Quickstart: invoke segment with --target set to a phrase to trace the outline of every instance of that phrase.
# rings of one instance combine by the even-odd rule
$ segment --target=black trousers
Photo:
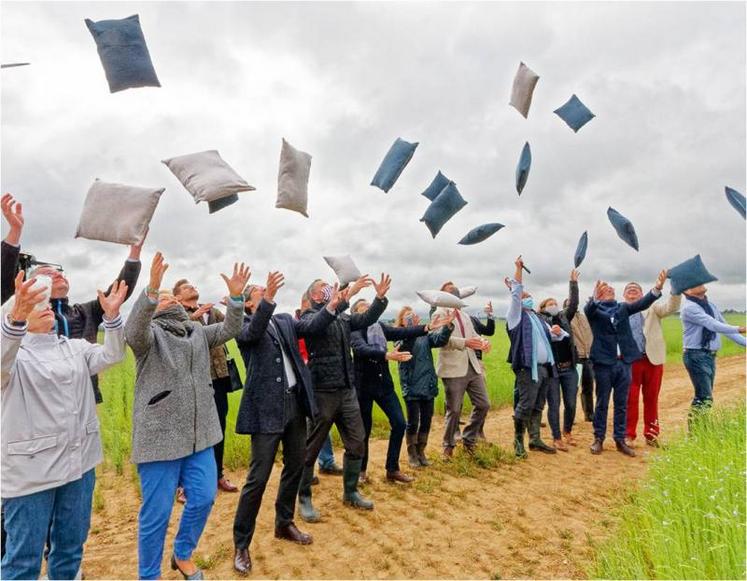
[[[405,401],[407,416],[406,432],[411,435],[416,433],[427,434],[430,432],[432,419],[434,411],[434,399],[414,399]]]
[[[533,382],[530,369],[523,368],[516,372],[515,393],[515,397],[514,414],[516,418],[526,421],[528,421],[534,413],[541,413],[545,405],[548,390],[550,386],[551,379],[551,373],[547,365],[538,365],[538,380]]]
[[[403,438],[405,433],[406,425],[400,402],[393,389],[376,393],[359,392],[358,399],[365,432],[364,453],[361,469],[362,473],[367,470],[369,441],[372,427],[373,406],[375,402],[385,414],[390,424],[390,431],[386,461],[386,472],[396,472],[400,470],[399,457]]]
[[[305,466],[312,468],[333,424],[337,426],[345,450],[344,457],[349,460],[357,460],[363,458],[365,450],[364,444],[365,432],[357,397],[354,389],[341,389],[332,392],[315,391],[315,396],[319,412],[317,419],[310,433],[306,443]]]
[[[294,389],[292,394],[286,394],[285,401],[286,417],[289,417],[282,434],[252,434],[251,439],[251,457],[250,466],[246,481],[241,491],[233,528],[234,543],[236,548],[245,549],[249,547],[255,531],[257,517],[261,504],[263,495],[272,470],[278,447],[282,442],[283,466],[275,506],[275,527],[284,527],[292,522],[295,509],[295,500],[299,487],[304,466],[304,458],[306,434],[306,419],[302,412]]]
[[[231,388],[230,376],[229,377],[213,379],[214,399],[219,418],[223,439],[214,446],[214,451],[217,470],[217,476],[219,480],[223,477],[223,463],[226,422],[228,411],[228,394]]]
[[[582,367],[581,380],[581,403],[585,418],[588,422],[592,420],[594,413],[593,392],[594,394],[594,378],[593,365],[590,359],[583,358],[578,360]]]

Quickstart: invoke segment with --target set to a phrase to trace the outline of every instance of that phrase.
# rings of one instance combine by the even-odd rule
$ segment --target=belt
[[[563,370],[571,369],[573,367],[573,363],[570,361],[566,362],[562,362],[558,363],[557,364],[558,369]]]
[[[717,352],[718,351],[713,351],[709,349],[701,348],[684,348],[685,353],[686,352],[704,352],[715,356]]]

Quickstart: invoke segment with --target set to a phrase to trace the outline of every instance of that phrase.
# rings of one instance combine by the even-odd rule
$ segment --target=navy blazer
[[[284,403],[285,391],[288,384],[284,366],[281,345],[290,359],[296,378],[300,402],[306,415],[314,419],[317,413],[310,371],[301,357],[298,346],[298,339],[322,332],[336,317],[324,308],[318,311],[315,316],[301,321],[288,314],[273,314],[276,305],[263,300],[252,315],[245,315],[242,329],[236,340],[246,367],[246,379],[236,421],[236,434],[275,434],[282,433],[288,420]],[[271,318],[279,334],[269,323]]]
[[[641,353],[633,337],[629,320],[630,315],[647,309],[662,295],[649,291],[644,297],[633,303],[611,301],[603,304],[590,298],[584,309],[593,334],[593,339],[590,354],[593,364],[612,365],[618,359],[617,346],[619,345],[621,358],[625,363],[629,364],[642,357]],[[602,312],[600,305],[613,307],[613,317],[605,316]]]

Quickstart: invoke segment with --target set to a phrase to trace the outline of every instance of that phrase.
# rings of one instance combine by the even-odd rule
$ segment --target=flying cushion
[[[485,240],[505,226],[499,223],[487,223],[474,228],[459,241],[459,244],[464,245],[469,245],[476,244]]]
[[[386,193],[390,190],[412,157],[419,142],[410,143],[398,137],[387,153],[376,173],[370,185],[380,188]]]
[[[516,188],[519,195],[521,194],[527,181],[532,159],[530,147],[528,142],[526,142],[522,150],[516,170]]]
[[[308,185],[312,155],[296,149],[283,138],[282,143],[278,177],[278,193],[275,207],[295,211],[307,217]]]
[[[689,259],[668,270],[668,278],[670,278],[671,289],[673,294],[679,294],[686,290],[711,282],[719,280],[714,275],[709,272],[702,261],[701,257],[699,254]]]
[[[447,292],[438,290],[424,290],[416,293],[421,299],[430,305],[435,307],[456,308],[461,308],[467,305],[461,299]]]
[[[596,116],[578,99],[574,93],[569,100],[562,106],[554,111],[575,133],[587,123]]]
[[[538,80],[539,76],[521,61],[518,70],[514,78],[510,102],[509,104],[515,108],[526,118],[527,118],[532,99],[533,93]]]
[[[164,188],[145,188],[105,182],[96,179],[88,192],[79,221],[75,237],[111,242],[128,245],[139,244],[143,240]]]
[[[161,86],[154,69],[140,24],[138,14],[119,20],[104,20],[96,22],[89,19],[84,20],[96,43],[98,52],[104,69],[111,93],[117,92],[130,88],[135,88],[149,86],[157,87]]]
[[[621,239],[637,251],[639,250],[639,242],[633,225],[629,220],[614,209],[609,206],[607,213],[609,219],[614,228]]]
[[[361,277],[361,273],[349,255],[342,256],[328,256],[322,257],[334,271],[341,286],[355,281]]]
[[[580,238],[574,255],[574,267],[577,268],[579,267],[585,258],[588,246],[588,234],[586,230]]]
[[[745,196],[733,189],[729,187],[725,187],[725,191],[728,202],[740,213],[743,218],[746,218],[746,205]]]
[[[467,287],[462,287],[458,289],[459,297],[463,299],[473,295],[475,294],[477,290],[477,286],[465,286]]]
[[[210,215],[211,214],[223,209],[239,201],[238,194],[230,194],[232,195],[207,202],[209,211]]]
[[[443,189],[443,190],[429,206],[420,221],[425,223],[434,238],[449,219],[450,219],[468,203],[461,196],[453,181]]]
[[[432,201],[436,198],[441,191],[448,185],[453,182],[443,175],[439,170],[436,176],[426,190],[420,194]]]
[[[220,156],[217,150],[210,150],[176,157],[161,161],[167,166],[194,198],[196,204],[202,201],[209,202],[230,196],[243,191],[254,191],[254,187],[250,185],[233,170]]]

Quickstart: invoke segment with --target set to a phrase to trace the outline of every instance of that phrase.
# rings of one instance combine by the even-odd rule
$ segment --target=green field
[[[129,460],[131,440],[131,415],[135,371],[133,355],[128,351],[126,360],[103,374],[101,385],[104,401],[99,407],[99,413],[106,466],[122,473]],[[508,350],[508,339],[503,324],[499,321],[497,333],[492,339],[493,350],[484,358],[487,369],[487,383],[491,404],[495,407],[510,405],[512,401],[514,375],[506,361]],[[249,464],[249,437],[236,435],[234,431],[236,414],[241,394],[237,392],[230,395],[224,461],[226,466],[232,469]],[[678,317],[673,316],[664,320],[664,329],[668,353],[667,362],[681,361],[681,325]],[[387,430],[387,420],[376,406],[374,412],[374,437],[383,436]],[[744,349],[725,338],[720,356],[744,353]],[[745,315],[735,314],[726,317],[730,323],[744,325]],[[436,413],[443,414],[443,396],[441,391],[436,401]],[[396,366],[391,364],[395,385],[399,384]],[[233,354],[238,355],[235,343],[231,341],[229,348]],[[241,357],[237,358],[243,375]],[[470,408],[467,402],[465,409]]]

